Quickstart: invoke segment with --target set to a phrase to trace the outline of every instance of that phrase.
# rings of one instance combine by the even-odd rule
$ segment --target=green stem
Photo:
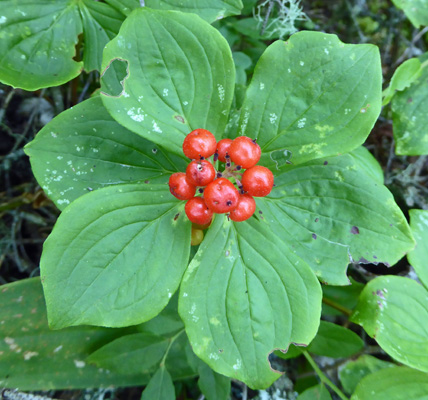
[[[306,350],[302,350],[302,352],[304,356],[308,361],[311,366],[317,374],[322,382],[328,386],[343,400],[349,400],[337,386],[324,374],[309,354]]]
[[[160,363],[160,367],[164,366],[165,364],[166,359],[174,341],[184,332],[184,329],[182,329],[175,335],[169,339],[169,343],[164,355]]]
[[[323,297],[322,302],[327,305],[341,312],[347,316],[349,317],[352,313],[352,310],[349,309],[341,305],[330,299]]]

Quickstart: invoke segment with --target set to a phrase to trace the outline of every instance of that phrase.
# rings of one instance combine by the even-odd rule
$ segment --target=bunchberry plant
[[[304,347],[315,354],[325,355],[321,340],[339,331],[353,350],[338,349],[337,357],[346,357],[361,348],[361,340],[347,329],[320,321],[322,290],[351,283],[346,272],[350,263],[394,264],[414,247],[413,235],[371,155],[362,146],[381,110],[381,67],[376,46],[343,44],[335,35],[304,31],[270,45],[259,59],[241,107],[232,109],[235,92],[235,69],[229,45],[219,32],[199,17],[181,12],[140,8],[129,13],[117,36],[106,45],[102,59],[101,92],[54,118],[26,148],[37,180],[62,213],[46,242],[41,261],[41,275],[50,328],[78,337],[86,335],[94,346],[81,351],[87,358],[72,360],[78,369],[93,365],[113,373],[121,384],[141,383],[135,376],[144,376],[147,386],[142,399],[151,399],[157,390],[166,399],[174,398],[173,380],[200,374],[202,387],[214,379],[224,391],[218,398],[226,398],[231,378],[245,382],[250,388],[266,388],[281,376],[270,366],[269,357],[274,351],[301,353],[313,362]],[[360,302],[351,318],[377,339],[386,352],[405,365],[428,372],[427,362],[417,352],[410,339],[400,345],[393,342],[394,306],[401,301],[422,305],[426,316],[426,290],[416,283],[382,277],[371,281],[361,292]],[[51,353],[68,345],[53,340]],[[407,370],[392,371],[393,376],[406,376]],[[412,315],[398,314],[407,324]],[[230,115],[240,115],[237,124]],[[80,327],[93,324],[104,328]],[[400,346],[412,352],[408,357]]]

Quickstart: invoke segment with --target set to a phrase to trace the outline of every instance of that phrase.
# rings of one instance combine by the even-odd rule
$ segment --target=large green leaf
[[[408,258],[409,262],[414,268],[419,278],[426,288],[428,288],[428,210],[418,210],[414,209],[409,211],[410,217],[410,226],[416,241],[416,246],[414,250],[408,253]]]
[[[206,21],[211,23],[216,20],[232,15],[240,14],[243,5],[241,0],[183,0],[179,1],[173,0],[145,0],[144,2],[145,6],[153,9],[164,10],[173,10],[197,14]],[[140,0],[105,0],[110,4],[114,6],[125,15],[129,15],[132,10],[141,7],[141,3]]]
[[[419,59],[423,62],[422,72],[417,80],[408,88],[400,92],[396,93],[392,100],[391,105],[393,113],[393,131],[396,144],[396,153],[400,155],[419,155],[428,154],[428,114],[426,111],[428,108],[428,92],[426,89],[426,82],[428,78],[428,52]]]
[[[4,83],[29,90],[34,90],[44,87],[60,85],[77,76],[83,68],[83,63],[74,61],[75,47],[78,41],[78,36],[82,31],[82,23],[77,2],[70,0],[43,1],[27,0],[7,0],[1,2],[0,23],[0,80]]]
[[[381,104],[381,73],[379,51],[374,45],[345,45],[334,35],[306,31],[293,34],[287,42],[279,41],[272,44],[264,53],[257,64],[253,78],[247,92],[241,115],[239,134],[257,138],[264,154],[262,161],[264,165],[273,167],[277,164],[273,161],[286,150],[293,152],[291,160],[295,165],[315,158],[341,154],[355,148],[364,142],[379,115]]]
[[[59,218],[51,234],[45,243],[41,261],[41,271],[48,311],[49,323],[54,328],[82,324],[100,325],[114,327],[134,325],[151,319],[163,309],[178,286],[188,262],[190,247],[190,223],[183,211],[184,203],[176,200],[169,192],[167,185],[124,184],[104,188],[82,196],[65,209]]]
[[[84,66],[86,71],[99,70],[101,65],[102,53],[105,44],[117,34],[125,16],[114,8],[104,3],[92,0],[58,0],[54,2],[46,0],[39,1],[33,0],[7,0],[2,2],[2,10],[0,18],[0,80],[7,84],[28,90],[34,90],[45,87],[60,85],[77,76]],[[74,61],[78,36],[83,33],[83,62]]]
[[[307,351],[314,354],[336,358],[345,357],[349,357],[362,349],[364,345],[364,343],[358,335],[352,331],[341,326],[325,321],[321,321],[317,335],[307,348]]]
[[[403,10],[406,15],[415,27],[418,28],[422,25],[428,25],[428,4],[427,0],[392,0],[395,5],[399,8]]]
[[[171,174],[180,170],[185,170],[186,164],[182,159],[167,154],[159,147],[122,127],[106,111],[99,96],[81,103],[57,116],[39,132],[34,140],[24,148],[30,158],[32,169],[39,184],[60,209],[63,209],[75,199],[93,190],[107,186],[129,182],[166,183]]]
[[[102,50],[107,43],[116,36],[125,17],[114,8],[104,3],[92,0],[80,0],[78,3],[82,19],[84,36],[84,47],[83,59],[85,70],[100,70],[102,59]]]
[[[161,366],[156,372],[143,392],[141,400],[172,400],[176,399],[174,386],[172,381],[171,376],[165,366]]]
[[[392,265],[414,247],[413,239],[406,219],[386,187],[369,177],[364,169],[360,168],[354,157],[344,155],[327,159],[315,160],[299,166],[290,166],[283,172],[275,177],[276,186],[268,197],[257,199],[263,218],[262,222],[291,247],[295,253],[308,262],[321,280],[327,283],[343,285],[349,283],[345,273],[349,262],[368,263],[384,262]]]
[[[315,335],[318,327],[321,307],[321,291],[319,283],[307,264],[293,253],[287,243],[283,243],[276,234],[254,218],[244,222],[232,223],[223,216],[218,215],[186,272],[180,288],[179,311],[193,349],[198,356],[217,372],[242,381],[253,388],[266,388],[281,375],[270,368],[267,355],[275,349],[286,349],[290,342],[308,344]]]
[[[120,373],[99,368],[89,364],[86,360],[90,353],[127,332],[123,329],[112,329],[93,327],[75,327],[53,331],[49,329],[47,320],[45,303],[39,278],[33,278],[6,285],[0,286],[0,335],[2,339],[0,343],[0,386],[8,388],[16,388],[26,390],[74,389],[115,385],[116,386],[132,386],[145,384],[150,379],[148,375],[125,370]]]
[[[392,363],[384,361],[370,355],[366,354],[361,356],[356,360],[351,360],[346,363],[343,367],[338,370],[340,381],[345,391],[350,394],[353,393],[356,387],[361,380],[366,376],[381,369],[395,367],[396,365]]]
[[[428,374],[405,367],[397,367],[393,368],[383,369],[369,375],[362,379],[351,398],[351,400],[415,400],[428,400]]]
[[[351,318],[353,322],[360,324],[370,336],[374,338],[386,353],[404,364],[423,371],[428,371],[428,323],[428,291],[412,279],[395,276],[382,276],[374,279],[367,284],[360,296],[359,302]]]
[[[208,129],[219,138],[223,135],[233,95],[235,72],[231,52],[226,41],[217,30],[195,15],[171,11],[159,11],[143,8],[134,11],[125,21],[118,36],[106,46],[103,56],[103,70],[107,69],[115,59],[127,63],[127,75],[121,78],[110,75],[108,69],[102,80],[102,99],[109,112],[120,124],[171,151],[181,154],[182,143],[185,136],[194,129],[201,128]],[[122,92],[117,95],[109,92],[118,79],[124,79]]]

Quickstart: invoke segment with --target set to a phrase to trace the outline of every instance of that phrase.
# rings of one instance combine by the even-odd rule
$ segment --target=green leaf
[[[106,46],[103,56],[103,70],[107,69],[114,59],[127,62],[128,66],[127,74],[124,79],[122,92],[117,96],[107,94],[113,79],[105,74],[102,80],[102,99],[110,114],[121,124],[127,128],[173,152],[182,154],[182,143],[186,135],[191,131],[198,128],[209,129],[218,139],[222,136],[226,125],[234,90],[235,73],[230,49],[226,41],[216,29],[194,15],[170,11],[157,11],[144,8],[134,11],[125,21],[118,36]]]
[[[141,400],[176,400],[174,385],[169,373],[163,365],[157,371],[151,379],[147,386],[144,390],[142,394]]]
[[[174,10],[189,13],[193,13],[198,15],[205,20],[210,23],[228,16],[240,14],[243,7],[242,0],[182,0],[178,2],[174,0],[145,0],[145,6],[149,8],[161,10]],[[140,0],[106,0],[108,3],[113,5],[123,13],[128,16],[132,10],[141,7]]]
[[[241,116],[239,134],[257,138],[263,152],[262,163],[270,167],[275,167],[274,156],[287,150],[292,152],[292,164],[298,164],[317,158],[341,154],[357,147],[365,141],[379,114],[381,106],[381,69],[378,49],[372,45],[361,45],[343,44],[336,36],[317,32],[304,31],[292,35],[287,42],[278,41],[272,44],[264,53],[257,64],[251,83],[248,89]]]
[[[361,350],[365,344],[360,337],[352,331],[341,326],[325,321],[321,321],[319,327],[317,334],[313,340],[305,350],[313,354],[335,358],[342,358],[349,357]],[[297,346],[291,345],[287,352],[288,353],[275,352],[280,358],[287,359],[297,357],[302,353],[302,349]]]
[[[391,79],[390,86],[383,92],[384,99],[382,104],[383,106],[389,103],[394,95],[396,91],[402,91],[408,87],[420,76],[422,71],[421,64],[420,60],[416,58],[411,59],[407,60],[398,67],[395,71]]]
[[[278,236],[255,218],[239,223],[232,223],[223,216],[218,215],[209,230],[196,255],[187,269],[180,288],[179,311],[193,349],[198,356],[217,372],[242,381],[252,388],[266,388],[281,375],[269,367],[268,356],[274,349],[286,349],[290,342],[308,344],[315,335],[319,324],[321,296],[320,286],[315,276],[305,262],[295,255],[287,243],[283,243]]]
[[[60,85],[77,76],[82,71],[83,63],[74,61],[75,47],[78,41],[78,36],[82,31],[82,24],[77,3],[71,0],[61,0],[40,2],[33,0],[7,0],[1,2],[0,23],[0,79],[3,83],[28,90],[36,90],[44,87]]]
[[[149,376],[126,371],[120,374],[90,365],[86,360],[90,353],[98,348],[128,332],[130,330],[92,327],[75,327],[54,331],[49,329],[47,320],[45,303],[39,278],[32,278],[1,286],[0,292],[0,335],[2,339],[0,343],[0,386],[7,388],[18,388],[22,390],[38,390],[81,389],[93,387],[122,386],[142,385],[148,382]]]
[[[138,325],[137,328],[139,331],[149,333],[156,336],[161,336],[170,337],[172,336],[184,328],[184,326],[178,314],[178,293],[172,297],[168,304],[157,317],[150,320],[141,325]]]
[[[317,355],[335,358],[349,357],[362,349],[364,345],[364,343],[358,335],[352,331],[341,326],[325,321],[321,321],[317,335],[306,350],[309,352]]]
[[[101,66],[102,58],[102,51],[107,43],[116,36],[124,19],[123,14],[107,4],[91,0],[82,0],[78,2],[83,25],[84,39],[84,53],[83,57],[84,67],[86,71],[99,70]]]
[[[218,374],[212,370],[209,366],[202,362],[201,362],[198,369],[199,375],[198,385],[201,391],[204,395],[207,400],[227,400],[230,398],[231,386],[231,381],[228,377]]]
[[[243,7],[242,0],[186,0],[178,2],[174,0],[146,0],[147,7],[160,10],[175,10],[190,13],[195,13],[205,20],[210,23],[228,16],[240,14]]]
[[[405,367],[396,367],[381,370],[371,374],[361,380],[350,400],[374,400],[426,400],[428,391],[428,374]]]
[[[184,203],[176,200],[169,192],[167,185],[126,184],[103,188],[83,196],[72,203],[60,216],[51,234],[45,243],[41,261],[41,274],[44,287],[50,326],[56,329],[71,325],[88,324],[115,327],[133,325],[146,321],[156,316],[166,305],[178,286],[188,262],[190,246],[190,223],[183,213]]]
[[[306,390],[298,396],[297,400],[331,400],[331,397],[329,392],[324,385],[325,384],[321,384],[312,387]]]
[[[428,319],[428,292],[416,282],[407,278],[395,276],[382,276],[374,279],[367,284],[360,296],[359,302],[351,318],[353,322],[360,324],[369,335],[374,338],[385,352],[395,359],[404,364],[423,371],[428,371],[428,359],[426,355],[428,351],[428,331],[426,323]]]
[[[358,383],[366,376],[372,373],[382,369],[389,368],[397,366],[389,362],[383,361],[377,358],[366,354],[361,356],[355,361],[351,360],[346,363],[342,369],[341,367],[338,371],[340,381],[345,391],[350,394],[353,393]]]
[[[154,318],[142,324],[135,326],[136,333],[123,336],[103,346],[90,355],[87,362],[94,363],[101,368],[114,370],[119,373],[124,372],[128,374],[141,374],[144,369],[146,374],[155,372],[164,356],[166,367],[174,380],[197,376],[197,369],[192,358],[197,358],[192,353],[189,342],[183,333],[184,327],[177,311],[177,302],[178,296],[174,296],[163,311]]]
[[[428,5],[426,0],[392,0],[396,7],[402,9],[413,25],[418,28],[422,25],[428,25]]]
[[[302,352],[299,346],[296,346],[292,344],[291,343],[287,350],[285,352],[277,350],[273,353],[280,358],[287,360],[288,359],[299,357],[302,353]]]
[[[29,155],[33,172],[39,184],[61,210],[77,198],[95,189],[118,184],[133,182],[167,183],[170,175],[175,172],[185,169],[186,163],[180,158],[166,154],[161,148],[122,127],[106,111],[99,96],[85,101],[59,115],[43,128],[32,142],[25,147],[25,151]]]
[[[366,172],[368,176],[382,184],[384,183],[384,177],[383,170],[381,166],[374,156],[370,153],[368,149],[363,146],[360,146],[354,150],[349,153],[350,156],[354,158],[356,163],[360,168]]]
[[[414,250],[408,253],[407,257],[409,262],[414,268],[419,278],[426,288],[428,288],[428,210],[418,210],[414,209],[409,211],[410,219],[410,225],[413,234],[416,240],[416,246]]]
[[[396,153],[399,155],[419,155],[428,154],[428,136],[426,133],[426,129],[428,122],[428,115],[425,110],[428,109],[428,92],[426,89],[426,82],[428,78],[428,52],[419,59],[423,61],[422,68],[422,72],[418,79],[414,81],[410,87],[396,94],[392,99],[391,106],[393,113],[393,131],[396,144]]]
[[[351,284],[347,286],[336,286],[324,285],[322,286],[323,292],[323,298],[334,302],[346,308],[351,310],[357,305],[359,296],[361,292],[364,287],[364,285],[354,280],[350,277]],[[323,301],[322,308],[322,315],[330,315],[334,316],[343,315],[340,311],[327,305]]]
[[[292,248],[294,252],[307,262],[322,281],[330,284],[349,285],[345,272],[349,262],[370,263],[384,262],[392,265],[415,246],[407,221],[387,188],[369,177],[364,169],[360,169],[353,156],[344,155],[324,160],[315,160],[299,166],[290,166],[283,172],[275,177],[275,186],[268,197],[257,199],[257,204],[262,212],[264,224]]]
[[[93,363],[100,367],[116,372],[121,373],[128,371],[145,374],[152,372],[156,369],[163,357],[168,347],[168,341],[166,338],[152,335],[147,333],[137,333],[124,336],[104,346],[92,354],[88,359],[88,363]]]

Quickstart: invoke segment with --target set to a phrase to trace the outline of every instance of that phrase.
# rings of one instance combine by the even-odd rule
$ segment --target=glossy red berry
[[[216,172],[213,166],[209,161],[205,160],[195,160],[188,165],[186,169],[186,174],[188,181],[192,184],[196,186],[205,186],[214,180],[216,176]]]
[[[261,147],[250,138],[245,136],[240,136],[233,140],[228,152],[231,159],[234,163],[241,166],[242,168],[247,169],[252,167],[257,164],[260,158],[261,154]]]
[[[213,212],[218,213],[226,213],[234,210],[237,206],[239,198],[239,193],[235,187],[230,181],[225,178],[221,178],[213,181],[205,188],[204,193],[204,198],[207,205]]]
[[[196,190],[196,186],[190,183],[187,178],[185,173],[179,172],[171,175],[169,179],[169,184],[170,192],[177,198],[181,200],[187,200],[192,198],[195,194]]]
[[[272,172],[268,168],[261,166],[255,166],[246,170],[243,175],[241,181],[243,188],[243,190],[252,196],[259,197],[263,197],[267,195],[271,192],[274,182],[274,178]]]
[[[185,207],[185,211],[190,221],[196,224],[201,225],[206,225],[210,223],[213,215],[213,211],[207,207],[206,203],[202,197],[193,197],[186,203]]]
[[[229,151],[230,146],[232,143],[233,142],[232,139],[221,139],[217,144],[217,150],[218,158],[221,162],[225,163],[226,161],[226,153],[230,152]]]
[[[230,219],[236,222],[244,221],[250,218],[254,214],[256,207],[256,203],[253,197],[247,194],[244,194],[239,197],[237,208],[230,212]]]
[[[204,235],[203,231],[199,229],[196,229],[192,227],[191,234],[191,245],[194,246],[198,245],[203,241]]]
[[[217,143],[215,138],[213,134],[207,130],[203,129],[196,129],[188,134],[184,140],[183,145],[183,152],[188,158],[193,159],[199,159],[202,157],[207,158],[214,154],[217,147]]]

